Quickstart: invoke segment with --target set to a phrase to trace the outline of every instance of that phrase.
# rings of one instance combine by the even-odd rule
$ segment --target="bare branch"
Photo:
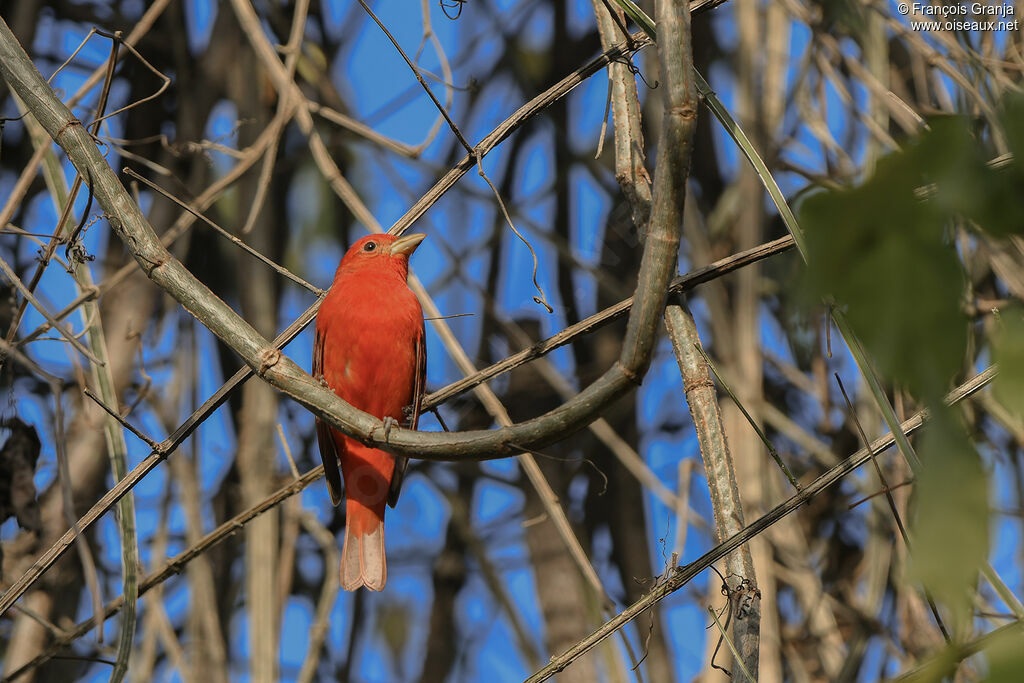
[[[870,460],[872,452],[879,453],[896,442],[891,432],[871,442],[871,449],[864,448],[852,454],[824,473],[802,491],[785,501],[739,532],[729,537],[693,562],[674,571],[668,579],[572,648],[553,658],[551,663],[527,679],[527,683],[538,683],[561,671],[604,639],[668,596],[686,585],[694,578],[714,563],[800,508],[815,496]],[[952,405],[968,398],[991,382],[996,376],[996,366],[991,366],[946,395],[946,403]],[[900,425],[902,433],[908,435],[918,430],[928,420],[928,411],[920,411]]]

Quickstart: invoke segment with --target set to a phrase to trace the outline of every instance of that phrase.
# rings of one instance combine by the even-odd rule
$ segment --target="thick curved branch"
[[[688,4],[658,2],[659,20],[665,22],[662,37],[657,46],[665,110],[657,147],[658,155],[654,177],[650,221],[645,236],[645,246],[640,268],[639,282],[627,326],[623,351],[619,361],[624,367],[645,373],[655,339],[654,329],[659,325],[665,309],[667,291],[664,286],[656,287],[654,283],[667,282],[676,268],[687,182],[697,115],[697,93],[693,73]]]
[[[48,86],[7,25],[0,18],[0,73],[81,173],[92,180],[92,190],[113,229],[148,276],[238,354],[246,364],[270,384],[351,437],[395,453],[423,459],[453,460],[498,458],[513,455],[524,448],[543,447],[584,427],[607,405],[638,384],[649,363],[657,321],[664,307],[667,286],[677,260],[680,220],[654,221],[644,248],[639,284],[627,328],[627,338],[620,361],[572,400],[542,416],[497,430],[445,433],[394,430],[386,439],[382,421],[352,407],[319,383],[261,335],[187,270],[161,243],[141,211],[106,162],[90,135]],[[0,600],[0,613],[8,608],[32,581],[28,573]],[[672,210],[662,211],[662,217],[672,217]]]
[[[537,418],[499,430],[446,433],[393,430],[385,441],[382,421],[352,407],[321,385],[277,349],[195,277],[165,249],[84,128],[47,85],[4,22],[0,21],[0,72],[83,175],[93,178],[93,190],[113,229],[148,276],[237,353],[262,378],[345,433],[362,441],[395,453],[425,459],[451,460],[500,458],[515,454],[521,448],[542,447],[587,425],[602,407],[628,391],[641,377],[648,362],[657,319],[661,313],[678,246],[678,225],[655,228],[645,246],[641,275],[622,360],[571,401]]]

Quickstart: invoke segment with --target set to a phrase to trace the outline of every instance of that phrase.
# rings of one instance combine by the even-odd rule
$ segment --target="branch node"
[[[259,367],[256,371],[260,377],[264,377],[266,372],[272,367],[278,363],[282,355],[280,350],[274,347],[267,347],[260,351],[259,356]]]
[[[696,389],[706,389],[717,390],[714,383],[710,378],[706,378],[697,379],[688,381],[684,380],[684,393],[689,394]]]
[[[59,140],[66,130],[75,125],[82,126],[82,122],[78,119],[72,116],[71,120],[67,121],[53,136],[54,140],[57,140],[59,145]]]
[[[148,269],[146,269],[146,274],[148,278],[153,279],[154,272],[162,267],[166,264],[167,260],[165,258],[161,258],[155,261],[151,261],[147,260]]]
[[[681,104],[683,105],[673,107],[668,111],[672,116],[677,116],[685,121],[695,121],[697,118],[697,111],[696,107],[687,103]]]
[[[625,377],[632,383],[639,387],[642,384],[643,376],[627,367],[620,361],[616,361],[616,364]]]

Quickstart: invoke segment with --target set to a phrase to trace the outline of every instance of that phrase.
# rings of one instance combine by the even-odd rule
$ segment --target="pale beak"
[[[422,233],[416,233],[401,237],[392,243],[390,251],[390,255],[404,255],[408,256],[412,254],[423,240],[428,236]]]

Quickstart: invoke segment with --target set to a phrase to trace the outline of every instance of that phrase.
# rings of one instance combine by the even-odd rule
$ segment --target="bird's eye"
[[[362,251],[369,252],[374,251],[377,247],[377,243],[372,241],[365,243]]]

